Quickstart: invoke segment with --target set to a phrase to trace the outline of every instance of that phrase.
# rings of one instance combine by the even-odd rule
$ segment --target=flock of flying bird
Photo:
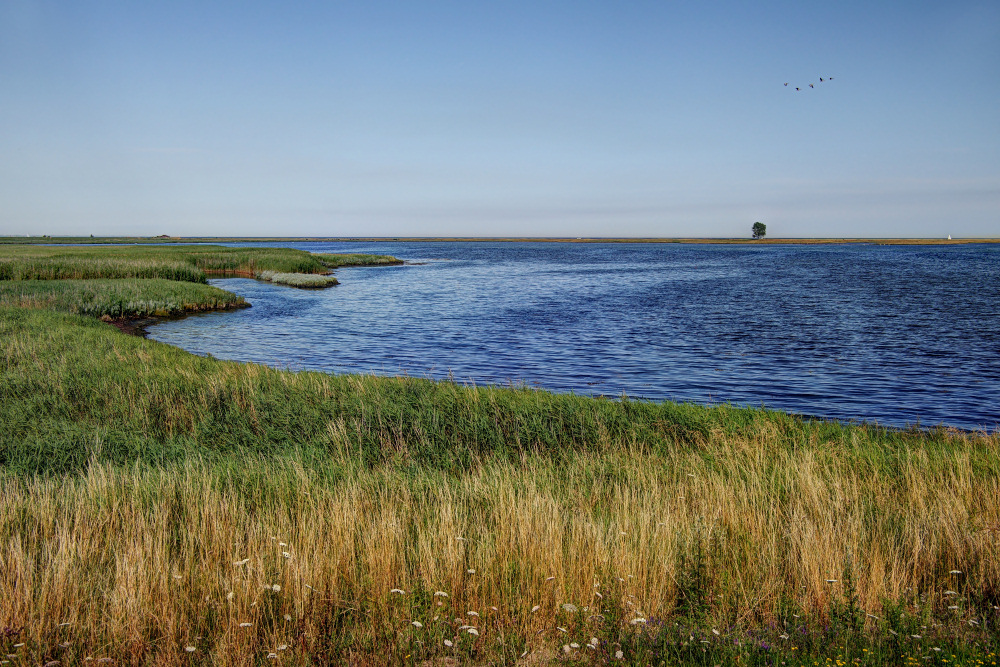
[[[827,78],[820,77],[819,79],[820,83],[832,81],[834,77],[825,77]],[[809,83],[808,86],[810,88],[815,88],[814,83]],[[799,91],[803,89],[800,87],[795,87],[795,91]],[[785,82],[784,85],[785,87],[789,86],[789,82]]]

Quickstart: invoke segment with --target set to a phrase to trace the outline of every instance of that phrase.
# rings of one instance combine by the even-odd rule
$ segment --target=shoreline
[[[101,321],[111,325],[126,335],[148,339],[149,333],[146,328],[161,322],[179,320],[195,315],[216,312],[228,312],[253,307],[250,302],[244,301],[240,303],[229,305],[221,305],[213,307],[194,308],[177,313],[164,315],[145,315],[133,317],[97,318]]]
[[[419,242],[508,243],[512,242],[529,243],[613,243],[617,244],[642,243],[763,245],[836,245],[847,244],[890,245],[959,245],[1000,243],[1000,237],[982,238],[975,237],[950,239],[946,238],[837,238],[797,237],[753,239],[747,238],[670,237],[426,237],[393,236],[389,237],[140,237],[8,237],[0,237],[0,244],[15,245],[96,245],[203,244],[233,242],[256,243],[331,242]]]

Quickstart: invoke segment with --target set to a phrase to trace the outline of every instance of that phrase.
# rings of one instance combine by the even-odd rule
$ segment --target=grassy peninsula
[[[375,266],[401,264],[401,260],[385,255],[341,254],[316,254],[288,248],[232,248],[212,245],[158,246],[87,246],[0,244],[0,305],[43,308],[113,319],[176,315],[192,312],[248,306],[241,297],[207,285],[208,277],[242,276],[298,287],[327,287],[338,284],[331,271],[342,266]]]
[[[104,289],[129,296],[137,314],[171,283],[208,288],[196,277],[231,259],[226,271],[311,273],[250,252],[245,258],[188,256],[169,246],[164,256],[122,251],[72,259],[2,251],[17,279],[0,279],[0,530],[0,648],[11,664],[82,664],[106,660],[130,664],[581,664],[993,664],[1000,644],[1000,436],[944,430],[907,431],[815,421],[760,409],[603,400],[517,388],[470,387],[418,379],[295,373],[201,357],[118,331],[60,298],[29,298],[44,275],[66,275],[64,295]],[[120,274],[176,270],[194,280]]]

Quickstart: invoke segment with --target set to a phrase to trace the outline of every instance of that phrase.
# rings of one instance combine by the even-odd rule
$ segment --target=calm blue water
[[[997,429],[1000,411],[1000,246],[748,246],[656,244],[468,243],[355,243],[283,244],[318,252],[370,252],[393,255],[413,263],[402,267],[340,269],[340,286],[321,291],[302,290],[243,279],[212,280],[213,284],[246,297],[254,306],[243,311],[198,315],[149,327],[150,337],[197,353],[288,368],[444,378],[480,384],[522,383],[561,392],[754,405],[843,420],[874,420],[887,425],[948,425],[966,429]]]

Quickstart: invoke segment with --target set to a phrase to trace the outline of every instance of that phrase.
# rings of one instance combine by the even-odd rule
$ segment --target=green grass
[[[308,274],[300,273],[284,273],[269,271],[262,271],[257,276],[258,279],[278,284],[296,287],[313,288],[324,288],[338,284],[337,279],[329,275]]]
[[[205,283],[207,276],[237,276],[256,277],[263,272],[309,274],[325,274],[340,266],[400,263],[392,257],[368,255],[318,255],[299,250],[284,248],[233,248],[207,245],[163,246],[83,246],[0,245],[0,280],[50,280],[59,279],[132,278],[147,279],[152,278]]]
[[[316,253],[315,255],[321,261],[333,266],[379,266],[398,265],[403,262],[392,256],[388,255],[352,254],[340,254]]]
[[[712,409],[686,404],[602,400],[519,388],[473,387],[416,379],[283,372],[256,365],[225,362],[195,356],[166,345],[120,335],[100,322],[41,311],[6,309],[0,311],[0,336],[5,342],[0,391],[0,464],[30,474],[64,473],[83,470],[90,459],[89,441],[102,440],[101,461],[124,465],[138,460],[156,464],[196,455],[210,458],[247,450],[271,455],[306,449],[329,454],[331,428],[346,433],[353,451],[370,466],[392,461],[444,469],[473,466],[485,456],[514,461],[531,452],[562,459],[584,452],[608,452],[632,446],[656,455],[681,445],[712,461],[711,442],[722,437],[760,438],[769,448],[815,447],[825,443],[823,458],[868,472],[892,475],[899,466],[898,455],[918,444],[932,452],[927,465],[938,466],[959,442],[964,448],[981,442],[945,432],[898,431],[870,426],[849,427],[834,422],[808,421],[783,413],[725,406]],[[986,472],[1000,469],[996,452],[982,448],[980,462]]]
[[[192,312],[234,308],[248,305],[243,298],[221,289],[204,284],[158,279],[137,280],[131,279],[95,279],[91,280],[44,280],[0,281],[0,305],[47,309],[62,312],[116,319],[155,316],[172,316]]]

